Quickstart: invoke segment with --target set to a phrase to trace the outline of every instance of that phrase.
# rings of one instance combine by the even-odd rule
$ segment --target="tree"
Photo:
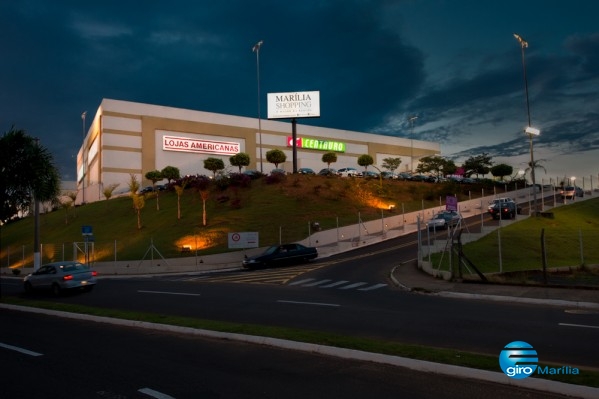
[[[469,177],[473,174],[476,174],[478,178],[480,174],[484,175],[489,173],[490,169],[493,164],[492,159],[493,158],[486,153],[477,156],[473,156],[469,158],[464,162],[463,167],[465,171],[465,175]]]
[[[120,185],[117,183],[113,184],[111,184],[105,187],[103,191],[103,194],[106,200],[108,200],[112,197],[114,190]]]
[[[223,160],[219,158],[210,157],[204,160],[204,168],[213,172],[213,176],[215,179],[216,175],[216,172],[224,169],[225,167]]]
[[[509,165],[505,164],[498,164],[493,166],[490,170],[491,174],[495,177],[499,177],[501,181],[503,181],[505,176],[510,176],[513,172],[513,167]]]
[[[180,200],[188,183],[186,179],[180,179],[174,186],[177,196],[177,219],[180,220],[181,218],[181,211]]]
[[[420,159],[420,162],[416,170],[417,173],[434,173],[438,179],[446,168],[451,168],[452,164],[455,168],[453,161],[449,161],[440,156],[434,155],[432,156],[427,156]]]
[[[176,167],[172,166],[167,166],[161,170],[161,175],[167,180],[169,184],[173,181],[177,180],[181,178],[180,174],[180,170]]]
[[[286,156],[284,152],[278,149],[272,149],[274,150],[269,150],[266,154],[266,158],[269,163],[273,163],[275,166],[275,168],[278,168],[278,165],[285,162],[286,160]]]
[[[135,174],[131,173],[130,175],[130,179],[128,183],[128,187],[130,192],[130,195],[133,201],[133,208],[137,215],[137,228],[141,229],[142,225],[141,220],[141,211],[145,205],[145,199],[144,195],[137,194],[140,187],[140,184]]]
[[[374,164],[374,162],[373,157],[367,154],[362,154],[364,155],[359,156],[357,161],[358,165],[364,167],[366,171],[368,167],[369,166]]]
[[[335,163],[337,160],[337,154],[334,152],[328,152],[322,155],[322,161],[327,164],[327,168],[330,169],[330,165],[331,163]]]
[[[383,162],[382,167],[392,172],[393,172],[397,169],[398,169],[402,161],[401,158],[397,157],[399,158],[387,158],[383,159]]]
[[[0,220],[4,221],[15,216],[18,212],[27,209],[35,200],[43,202],[52,200],[58,196],[60,189],[60,177],[52,155],[46,148],[39,144],[38,140],[26,134],[24,130],[18,130],[13,127],[0,138]]]
[[[533,165],[530,161],[526,164],[529,166],[525,169],[525,174],[527,174],[527,173],[531,175],[531,181],[532,183],[532,178],[533,168],[536,176],[536,170],[538,169],[542,169],[546,174],[547,172],[546,168],[540,163],[547,161],[544,159],[538,159],[540,160],[535,160]]]
[[[209,197],[209,190],[211,181],[204,176],[196,176],[192,181],[192,186],[197,189],[200,194],[202,201],[203,205],[202,220],[202,225],[206,227],[207,221],[206,202]]]
[[[239,169],[239,173],[241,173],[241,170],[243,166],[249,166],[250,162],[250,158],[249,154],[241,152],[234,155],[229,158],[230,164],[233,166],[237,166]]]
[[[159,193],[155,188],[156,182],[157,182],[163,179],[163,177],[161,171],[155,170],[154,171],[150,171],[145,174],[145,178],[151,181],[152,181],[152,183],[153,191],[156,192],[156,208],[159,212],[160,209],[159,204]]]

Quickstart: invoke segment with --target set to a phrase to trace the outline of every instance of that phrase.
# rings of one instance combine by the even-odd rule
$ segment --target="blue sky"
[[[525,168],[530,156],[528,138],[523,132],[527,119],[521,51],[513,33],[519,33],[529,44],[526,55],[532,125],[542,130],[534,142],[535,156],[548,171],[537,170],[537,180],[576,176],[578,182],[593,175],[595,188],[599,174],[599,23],[599,2],[588,0],[553,1],[387,0],[331,0],[298,2],[225,0],[221,1],[113,1],[92,2],[25,0],[0,2],[1,52],[0,128],[3,133],[13,125],[37,137],[53,152],[64,180],[75,180],[75,158],[82,139],[81,113],[94,114],[103,97],[251,117],[257,117],[256,55],[251,49],[258,40],[265,41],[260,52],[261,110],[266,117],[266,92],[321,91],[321,118],[298,121],[306,124],[410,138],[409,116],[417,115],[413,138],[440,142],[443,155],[460,163],[470,156],[488,152],[496,163],[509,163],[516,170]]]

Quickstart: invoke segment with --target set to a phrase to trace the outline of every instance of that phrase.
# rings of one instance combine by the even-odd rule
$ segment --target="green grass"
[[[93,226],[96,261],[113,261],[115,244],[118,260],[134,260],[142,258],[152,242],[165,258],[181,256],[181,246],[188,245],[195,249],[196,242],[201,255],[207,255],[227,251],[228,233],[244,231],[258,232],[261,247],[279,242],[279,235],[284,242],[303,240],[309,234],[309,222],[318,221],[324,230],[357,223],[359,216],[364,221],[381,218],[381,210],[391,204],[408,212],[421,209],[423,200],[426,207],[438,206],[440,197],[457,192],[461,199],[468,199],[468,190],[461,194],[460,187],[454,184],[441,185],[398,181],[383,181],[362,179],[332,178],[321,176],[291,175],[274,184],[268,184],[265,178],[252,181],[250,188],[213,188],[206,203],[207,225],[202,224],[203,204],[199,193],[193,189],[186,189],[181,199],[182,219],[177,219],[177,196],[175,192],[160,192],[160,210],[156,210],[156,195],[150,193],[141,212],[142,228],[137,229],[137,219],[130,196],[95,202],[66,211],[62,209],[42,214],[40,224],[43,262],[61,259],[64,252],[66,259],[72,259],[72,242],[82,242],[81,227],[85,225]],[[29,217],[2,227],[0,266],[29,266],[33,265],[33,218]],[[468,187],[475,194],[481,192],[480,188]]]
[[[408,344],[363,337],[357,337],[318,331],[295,329],[282,327],[235,323],[175,316],[87,307],[79,305],[30,300],[16,297],[3,297],[2,302],[16,305],[25,306],[128,320],[139,321],[223,332],[275,338],[362,351],[390,355],[490,371],[499,371],[498,356],[449,349]],[[535,375],[535,377],[572,384],[595,387],[599,387],[599,371],[579,368],[580,375]],[[552,367],[561,367],[556,364],[542,364]]]
[[[499,253],[501,244],[501,272],[509,272],[535,270],[540,270],[543,266],[541,236],[544,231],[544,237],[547,268],[562,268],[595,265],[599,263],[599,248],[596,244],[599,240],[599,198],[595,198],[552,209],[553,218],[539,217],[531,217],[511,224],[491,233],[477,241],[465,244],[463,250],[466,256],[473,262],[476,267],[484,273],[499,272]],[[436,268],[442,257],[441,270],[449,270],[448,255],[434,254],[430,259]]]

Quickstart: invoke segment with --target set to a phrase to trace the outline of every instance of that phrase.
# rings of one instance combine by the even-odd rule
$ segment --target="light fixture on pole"
[[[260,68],[259,55],[261,47],[263,43],[263,40],[261,40],[253,46],[252,51],[256,53],[257,77],[257,96],[258,116],[259,138],[260,172],[263,173],[262,146],[262,142],[261,119],[260,94]]]
[[[411,158],[410,162],[411,168],[411,173],[413,173],[414,169],[414,156],[413,152],[414,148],[413,147],[414,123],[418,118],[419,117],[414,115],[414,116],[409,117],[408,121],[409,120],[411,128],[411,154],[410,152]]]
[[[82,138],[83,136],[82,154],[82,204],[85,204],[85,188],[86,168],[85,155],[86,151],[85,140],[86,132],[85,134],[86,121],[85,123],[86,117],[86,111],[85,111],[81,114],[82,122]]]
[[[533,128],[531,125],[530,102],[529,100],[528,83],[525,56],[525,48],[528,48],[528,43],[519,35],[515,33],[512,35],[519,41],[521,48],[521,55],[522,61],[525,91],[528,124],[524,132],[528,134],[530,143],[530,165],[533,196],[533,207],[535,216],[538,216],[537,207],[538,209],[536,189],[535,167],[533,145],[533,137],[539,135],[540,133],[539,129]]]

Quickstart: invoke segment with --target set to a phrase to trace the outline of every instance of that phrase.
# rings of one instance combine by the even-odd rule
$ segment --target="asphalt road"
[[[488,399],[520,398],[537,399],[563,398],[563,396],[541,393],[511,386],[412,371],[407,369],[360,361],[354,361],[319,355],[223,340],[192,337],[135,328],[120,327],[104,324],[5,310],[0,310],[3,328],[0,328],[0,374],[2,378],[1,390],[3,398],[44,399],[82,398],[113,399],[144,398],[176,399],[219,398],[361,398],[365,397],[427,399],[446,398],[467,399],[481,397]]]

